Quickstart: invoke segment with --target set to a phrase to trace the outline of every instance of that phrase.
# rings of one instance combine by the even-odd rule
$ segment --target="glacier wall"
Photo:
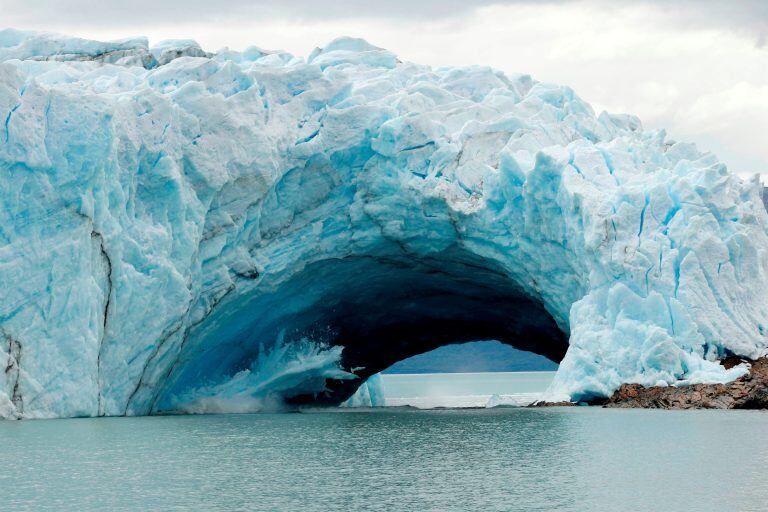
[[[394,54],[357,39],[341,38],[303,58],[254,48],[208,54],[192,41],[169,41],[150,47],[145,39],[98,42],[48,34],[0,30],[0,263],[0,417],[47,417],[256,410],[288,403],[339,403],[351,396],[364,380],[396,361],[447,343],[493,338],[562,361],[548,398],[576,400],[608,395],[622,383],[665,384],[730,381],[745,369],[725,370],[717,361],[729,353],[754,358],[768,351],[767,225],[758,179],[744,182],[692,144],[668,141],[663,131],[645,131],[635,116],[596,114],[571,89],[481,67],[437,69],[399,61]]]

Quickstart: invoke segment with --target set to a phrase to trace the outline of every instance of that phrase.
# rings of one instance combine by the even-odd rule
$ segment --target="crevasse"
[[[596,114],[571,89],[481,67],[435,69],[398,60],[394,54],[357,39],[341,38],[303,58],[254,48],[208,54],[192,41],[168,41],[150,48],[145,38],[106,43],[8,29],[0,35],[0,265],[0,417],[51,417],[252,410],[301,403],[338,404],[349,398],[365,380],[396,361],[447,343],[491,338],[562,361],[547,398],[576,400],[608,395],[623,382],[666,385],[727,381],[745,372],[742,367],[726,370],[717,361],[728,354],[761,357],[768,348],[767,224],[757,179],[743,183],[712,155],[643,128],[635,116]]]

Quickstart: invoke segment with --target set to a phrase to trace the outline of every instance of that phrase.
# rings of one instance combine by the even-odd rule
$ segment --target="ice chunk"
[[[394,68],[397,62],[396,56],[390,52],[372,45],[363,39],[343,37],[333,41],[323,48],[316,48],[308,58],[308,62],[318,65],[323,68],[346,64],[375,67]]]
[[[354,395],[341,404],[344,407],[350,407],[354,408],[363,407],[382,407],[386,405],[385,392],[382,375],[377,373],[368,378],[357,390]]]
[[[150,48],[150,52],[160,66],[164,65],[177,58],[185,56],[192,57],[210,57],[212,55],[202,50],[197,42],[193,40],[164,40],[154,45]]]
[[[151,57],[148,51],[148,41],[146,37],[131,38],[105,42],[77,38],[46,32],[22,31],[11,29],[0,30],[0,62],[13,59],[22,59],[64,61],[96,61],[108,63],[133,63],[151,66]]]

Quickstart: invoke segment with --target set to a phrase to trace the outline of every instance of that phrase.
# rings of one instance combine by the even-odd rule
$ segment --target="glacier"
[[[0,418],[34,418],[260,410],[309,404],[381,403],[375,375],[398,360],[448,344],[492,338],[561,362],[547,398],[575,401],[607,396],[624,382],[659,385],[730,381],[747,371],[742,365],[726,370],[718,361],[731,354],[755,359],[768,353],[768,222],[758,178],[740,180],[711,154],[644,128],[635,116],[596,113],[569,88],[483,67],[437,68],[401,61],[392,53],[355,38],[339,38],[305,58],[254,47],[208,53],[192,40],[165,41],[151,47],[145,37],[105,42],[10,29],[0,31],[0,284]]]

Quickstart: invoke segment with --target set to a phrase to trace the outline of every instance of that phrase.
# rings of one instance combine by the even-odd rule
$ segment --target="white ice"
[[[193,41],[173,41],[151,48],[145,39],[101,42],[12,30],[0,32],[0,365],[0,417],[46,417],[145,414],[167,407],[206,412],[213,397],[256,399],[293,392],[323,393],[323,378],[343,376],[338,349],[318,346],[259,366],[279,341],[258,331],[271,318],[299,318],[317,309],[309,293],[287,293],[282,287],[311,263],[397,251],[411,259],[437,258],[459,250],[495,267],[530,300],[539,303],[570,338],[570,346],[547,397],[572,400],[609,394],[622,383],[669,384],[729,381],[745,369],[725,370],[717,361],[728,354],[761,357],[768,346],[768,217],[762,205],[758,180],[741,181],[713,156],[689,143],[670,141],[663,131],[645,131],[636,117],[595,112],[569,88],[479,66],[441,69],[400,61],[394,54],[357,39],[341,38],[303,58],[256,48],[207,54]],[[280,303],[267,303],[268,294],[282,293]]]

